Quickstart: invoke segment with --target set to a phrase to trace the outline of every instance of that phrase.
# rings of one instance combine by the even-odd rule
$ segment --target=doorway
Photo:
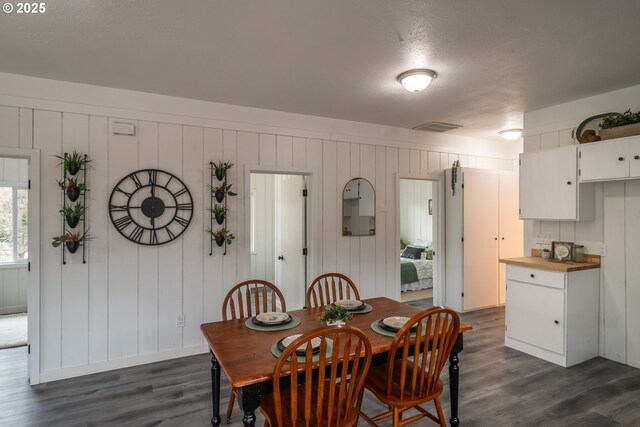
[[[264,280],[274,283],[282,292],[289,310],[302,308],[304,304],[308,272],[307,254],[308,230],[308,176],[296,174],[260,173],[251,172],[250,177],[250,244],[251,278]]]
[[[0,352],[10,351],[22,353],[27,358],[28,372],[31,384],[39,383],[39,304],[40,299],[39,278],[39,182],[40,153],[36,150],[6,147],[0,147]]]
[[[399,225],[400,247],[400,275],[401,301],[415,303],[425,308],[433,306],[434,292],[437,266],[434,260],[437,237],[437,229],[435,196],[437,192],[437,181],[421,179],[399,178]]]

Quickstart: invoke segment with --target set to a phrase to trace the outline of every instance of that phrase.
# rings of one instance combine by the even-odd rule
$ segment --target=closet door
[[[518,177],[514,174],[499,175],[499,252],[498,254],[499,258],[511,258],[523,256],[523,222],[519,219],[518,212],[519,206]],[[506,304],[506,265],[499,262],[498,301],[499,304]]]
[[[465,310],[494,306],[498,304],[498,265],[497,261],[498,253],[498,201],[499,175],[479,171],[465,170],[463,175],[464,193],[463,207],[464,215],[464,257],[463,262],[464,292],[463,305]]]

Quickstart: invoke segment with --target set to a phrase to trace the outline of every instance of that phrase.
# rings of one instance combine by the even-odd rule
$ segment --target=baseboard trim
[[[23,306],[17,306],[0,308],[0,315],[6,315],[15,314],[26,313],[27,311],[27,306],[25,305]]]
[[[208,352],[208,347],[205,345],[198,345],[190,347],[163,352],[100,362],[92,364],[65,368],[53,371],[45,371],[40,373],[40,383],[44,383],[98,373],[118,369],[142,365],[167,360],[201,354]]]

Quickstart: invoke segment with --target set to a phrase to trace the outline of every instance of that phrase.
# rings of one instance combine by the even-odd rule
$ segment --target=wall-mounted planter
[[[219,163],[210,162],[211,176],[211,182],[210,186],[211,196],[210,221],[210,226],[208,230],[211,235],[211,244],[210,257],[213,253],[213,241],[219,247],[224,247],[224,255],[226,255],[226,247],[235,237],[226,229],[227,211],[227,200],[229,196],[234,196],[237,194],[230,190],[232,185],[227,183],[227,175],[228,171],[233,165],[233,163],[220,161]],[[223,227],[217,230],[213,230],[214,220],[219,225],[223,225]],[[214,186],[214,177],[220,183]]]
[[[222,247],[225,242],[225,237],[221,236],[216,236],[215,235],[214,240],[218,247]]]
[[[75,253],[78,249],[80,245],[80,242],[78,241],[66,241],[65,244],[67,249],[71,254]]]
[[[68,226],[73,229],[74,228],[78,225],[80,221],[80,217],[76,216],[65,216],[65,219]]]

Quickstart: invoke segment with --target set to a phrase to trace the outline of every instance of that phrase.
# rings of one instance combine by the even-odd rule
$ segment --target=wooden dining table
[[[243,422],[245,426],[254,426],[256,421],[255,412],[260,403],[260,395],[272,392],[272,374],[277,359],[271,352],[272,345],[282,338],[294,334],[301,334],[323,326],[318,318],[323,311],[322,307],[297,310],[288,312],[293,316],[300,317],[301,323],[297,326],[288,330],[266,331],[249,329],[245,324],[246,319],[227,320],[202,324],[201,329],[210,349],[211,355],[212,405],[213,412],[212,425],[217,426],[221,424],[220,409],[220,388],[221,370],[225,373],[231,385],[237,389],[237,400],[240,408],[243,412]],[[389,351],[392,337],[379,334],[370,328],[373,321],[392,316],[412,316],[422,310],[406,304],[382,297],[363,300],[374,308],[369,313],[355,314],[347,325],[361,329],[366,335],[371,343],[374,360],[385,360],[384,355]],[[460,332],[449,358],[449,379],[451,415],[450,422],[451,426],[458,426],[459,353],[463,350],[463,333],[471,330],[473,326],[461,322]]]

